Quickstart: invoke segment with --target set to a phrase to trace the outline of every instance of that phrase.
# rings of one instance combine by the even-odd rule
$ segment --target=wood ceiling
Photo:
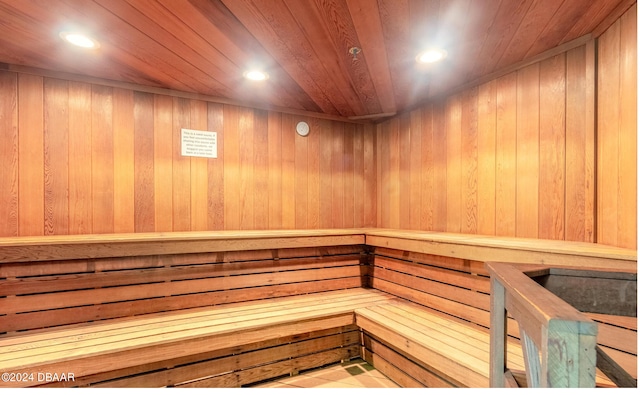
[[[302,110],[344,117],[356,117],[401,112],[433,97],[596,31],[613,15],[622,13],[635,2],[626,0],[178,0],[0,0],[0,63],[37,68],[207,95],[262,108]],[[59,31],[74,28],[87,30],[100,42],[100,49],[91,51],[73,48],[60,39]],[[420,50],[432,44],[445,48],[449,55],[443,62],[431,67],[419,67],[414,59]],[[253,65],[264,67],[271,77],[265,82],[253,83],[243,79],[243,72]],[[355,45],[363,50],[355,58],[347,52]]]

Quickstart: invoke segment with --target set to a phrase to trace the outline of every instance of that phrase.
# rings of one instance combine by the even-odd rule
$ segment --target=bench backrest
[[[165,311],[342,289],[361,287],[366,256],[362,245],[242,251],[113,257],[51,261],[0,263],[0,334],[26,330]]]

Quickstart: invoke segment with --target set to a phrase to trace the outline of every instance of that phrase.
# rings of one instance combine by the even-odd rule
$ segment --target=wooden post
[[[506,364],[506,354],[507,326],[505,303],[505,287],[492,275],[491,280],[490,333],[490,386],[501,388],[505,387],[505,380],[504,376]]]

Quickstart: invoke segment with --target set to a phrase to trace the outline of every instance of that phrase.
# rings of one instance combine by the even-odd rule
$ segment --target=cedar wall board
[[[377,227],[591,242],[636,249],[637,183],[637,96],[636,5],[599,38],[597,48],[594,41],[474,87],[433,102],[379,124],[377,128],[378,166]]]
[[[375,195],[374,149],[375,127],[280,113],[145,92],[0,70],[0,236],[17,236],[178,231],[278,229],[353,228],[375,226],[375,206],[362,197]],[[214,131],[218,133],[218,158],[182,157],[180,147],[180,128]],[[296,123],[303,120],[310,124],[311,132],[306,139],[295,134]]]

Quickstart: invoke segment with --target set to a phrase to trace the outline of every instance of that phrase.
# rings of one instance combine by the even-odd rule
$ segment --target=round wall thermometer
[[[303,137],[308,135],[310,130],[308,123],[301,121],[302,122],[298,122],[296,126],[296,131],[300,136],[304,136]]]

